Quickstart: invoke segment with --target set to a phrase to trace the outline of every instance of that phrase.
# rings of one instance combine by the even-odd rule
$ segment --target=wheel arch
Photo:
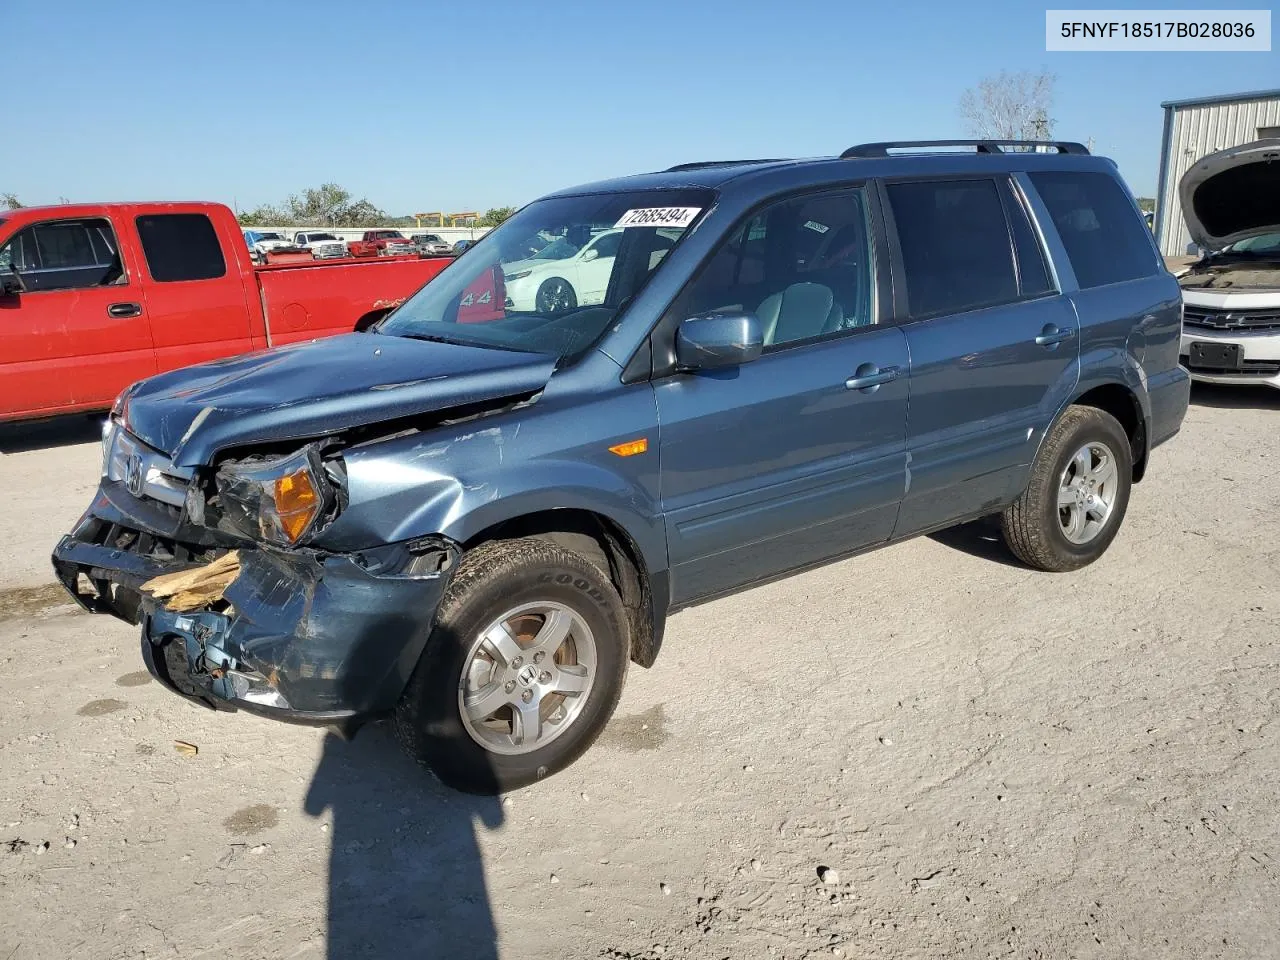
[[[488,542],[525,537],[544,538],[581,554],[604,570],[617,589],[627,612],[630,631],[630,659],[642,667],[651,667],[660,649],[664,632],[669,590],[665,571],[650,571],[636,540],[623,524],[606,514],[583,508],[555,508],[514,515],[493,523],[470,536],[462,544],[464,551]]]
[[[1117,420],[1129,438],[1133,464],[1133,481],[1138,482],[1143,478],[1147,464],[1149,445],[1148,419],[1137,393],[1127,384],[1113,381],[1088,387],[1072,399],[1068,405],[1092,407],[1106,412]]]

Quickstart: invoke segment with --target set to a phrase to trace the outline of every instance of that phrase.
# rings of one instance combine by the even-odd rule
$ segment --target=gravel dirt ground
[[[1155,453],[1147,480],[1136,488],[1122,534],[1102,562],[1073,575],[1038,574],[1019,567],[981,523],[843,562],[676,615],[655,669],[633,669],[617,715],[598,744],[566,773],[500,800],[460,796],[437,787],[400,755],[382,726],[347,744],[319,731],[203,711],[166,693],[142,671],[133,627],[76,612],[50,584],[48,550],[88,502],[99,460],[91,424],[20,430],[0,442],[0,731],[0,959],[221,957],[696,958],[780,957],[1258,958],[1280,956],[1280,729],[1280,393],[1197,389],[1182,435]]]

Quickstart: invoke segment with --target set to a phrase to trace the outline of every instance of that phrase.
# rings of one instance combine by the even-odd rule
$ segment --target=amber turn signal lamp
[[[609,447],[610,452],[622,457],[627,457],[645,453],[648,448],[648,442],[647,438],[641,438]]]
[[[296,542],[306,530],[320,509],[321,499],[314,485],[309,471],[305,468],[275,480],[273,491],[276,511],[280,527],[291,542]]]

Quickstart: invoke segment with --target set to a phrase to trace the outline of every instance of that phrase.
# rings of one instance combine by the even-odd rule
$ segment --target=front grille
[[[1280,309],[1271,308],[1253,309],[1237,309],[1227,310],[1186,305],[1184,309],[1183,320],[1184,326],[1206,329],[1255,331],[1270,330],[1280,330]]]
[[[204,563],[213,560],[220,549],[188,544],[116,523],[96,519],[93,524],[76,532],[78,539],[82,542],[130,554],[165,565],[174,564]]]
[[[313,257],[316,259],[330,259],[344,257],[348,254],[345,245],[341,244],[325,244],[313,248]]]
[[[148,446],[113,422],[107,444],[108,448],[103,473],[108,480],[120,483],[135,497],[153,499],[177,508],[184,505],[187,485],[193,474],[189,469],[175,467],[166,455]]]

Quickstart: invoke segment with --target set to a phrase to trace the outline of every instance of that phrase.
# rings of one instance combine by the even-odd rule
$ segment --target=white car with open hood
[[[1179,187],[1183,211],[1193,240],[1206,254],[1179,278],[1185,308],[1180,359],[1195,379],[1208,382],[1280,386],[1280,139],[1267,139],[1224,150],[1203,158],[1182,177]]]

